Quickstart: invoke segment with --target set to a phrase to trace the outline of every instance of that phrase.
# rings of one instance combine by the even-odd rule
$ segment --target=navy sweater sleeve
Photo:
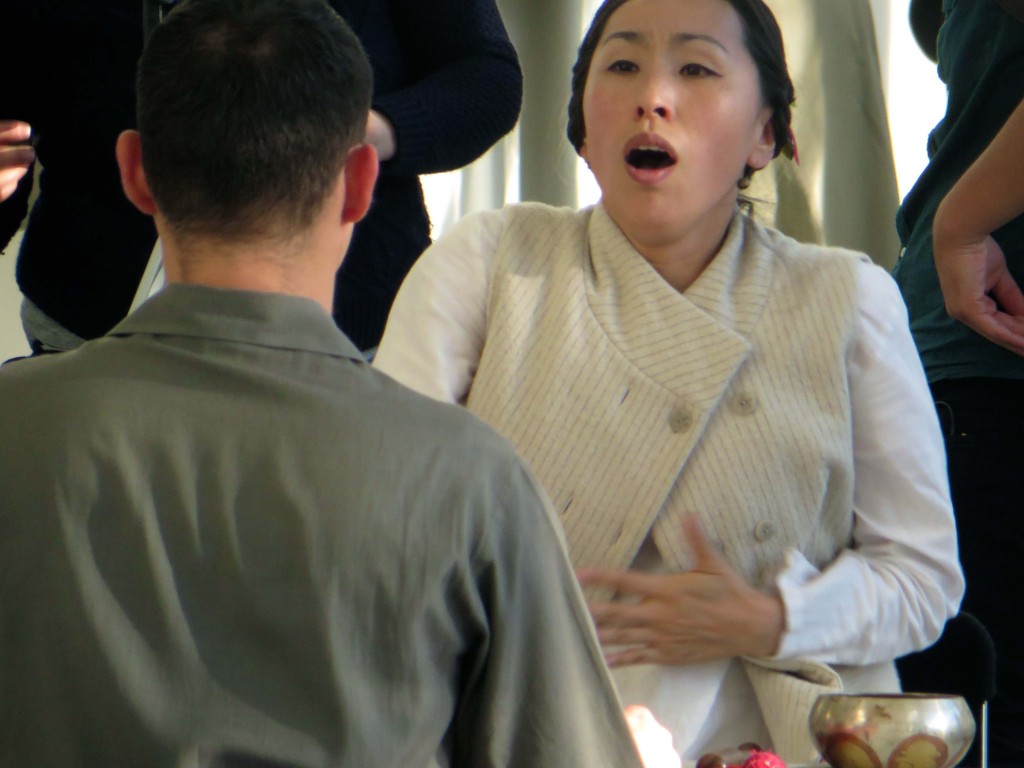
[[[11,76],[6,78],[0,93],[0,119],[15,119],[31,122],[33,110],[27,100],[31,95],[31,91],[25,87],[27,79],[25,70],[30,70],[33,53],[29,49],[32,29],[26,16],[27,4],[22,0],[0,0],[0,50],[11,68]],[[0,253],[5,249],[26,216],[32,183],[32,168],[12,196],[0,204]]]
[[[4,252],[13,237],[16,233],[27,212],[32,183],[31,171],[22,179],[13,195],[0,204],[0,253]]]
[[[408,80],[394,87],[385,82],[376,90],[373,107],[386,116],[396,130],[397,155],[381,168],[385,173],[416,174],[453,170],[476,159],[514,126],[522,103],[522,76],[517,57],[494,0],[390,0],[397,43]],[[371,58],[388,55],[383,51],[371,51]],[[376,60],[382,70],[388,64]]]

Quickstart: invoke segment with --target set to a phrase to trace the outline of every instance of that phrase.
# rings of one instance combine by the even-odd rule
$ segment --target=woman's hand
[[[1005,255],[990,234],[1024,214],[1024,154],[1020,151],[1024,138],[1024,100],[1023,98],[988,146],[964,172],[937,207],[932,225],[934,259],[947,312],[989,340],[1019,355],[1024,355],[1024,294],[1008,271]]]
[[[935,264],[946,308],[950,316],[964,323],[989,340],[1024,357],[1024,295],[1007,268],[1006,258],[1001,248],[990,235],[977,242],[957,243],[954,238],[946,238],[940,229],[936,228],[933,244]]]
[[[396,140],[395,131],[390,122],[382,115],[374,110],[369,111],[364,141],[374,146],[381,162],[391,159],[396,154]]]
[[[738,656],[771,656],[777,651],[784,628],[785,614],[781,599],[756,590],[715,550],[701,532],[697,520],[691,517],[684,522],[684,532],[695,557],[693,570],[680,574],[655,575],[629,571],[586,569],[577,574],[583,586],[603,587],[614,592],[618,599],[612,602],[593,602],[589,607],[603,645],[617,647],[605,654],[610,667],[649,663],[669,665],[682,665]]]
[[[9,120],[0,120],[0,203],[12,195],[29,168],[36,158],[35,150],[25,143],[31,138],[31,127],[25,122]]]

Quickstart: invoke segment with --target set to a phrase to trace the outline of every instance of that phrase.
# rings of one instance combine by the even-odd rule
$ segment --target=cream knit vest
[[[678,520],[685,513],[698,513],[705,531],[749,580],[762,588],[771,582],[788,548],[795,547],[817,566],[828,564],[850,540],[852,519],[852,435],[846,364],[856,318],[856,260],[866,258],[843,250],[801,245],[738,214],[716,259],[683,295],[673,289],[639,255],[601,207],[578,212],[528,204],[510,210],[491,270],[487,316],[487,340],[468,400],[468,407],[512,440],[538,476],[561,516],[574,566],[628,567],[650,531],[668,565],[685,570],[690,560]]]

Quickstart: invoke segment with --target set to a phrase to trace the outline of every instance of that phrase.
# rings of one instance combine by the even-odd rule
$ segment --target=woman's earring
[[[740,178],[737,183],[737,187],[741,190],[746,190],[750,186],[752,178],[750,174],[746,174]]]

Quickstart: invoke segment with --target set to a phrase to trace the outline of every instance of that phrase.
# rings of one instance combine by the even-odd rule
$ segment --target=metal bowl
[[[818,697],[809,716],[809,728],[824,760],[833,768],[950,768],[958,763],[968,750],[975,735],[975,721],[963,698],[955,695],[896,693],[892,694],[825,694]]]

